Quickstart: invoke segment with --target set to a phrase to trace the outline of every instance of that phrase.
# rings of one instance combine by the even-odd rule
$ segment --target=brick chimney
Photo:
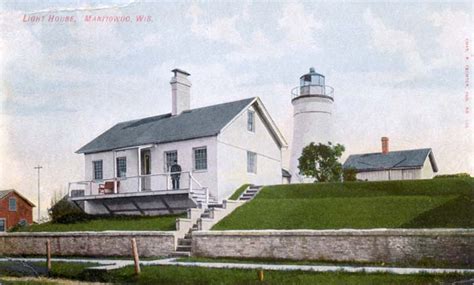
[[[389,138],[387,137],[383,137],[381,138],[382,146],[382,152],[383,154],[387,154],[389,151]]]
[[[171,71],[175,74],[170,81],[172,92],[172,116],[178,115],[183,112],[190,109],[190,90],[191,84],[187,77],[191,75],[187,72],[176,68]]]

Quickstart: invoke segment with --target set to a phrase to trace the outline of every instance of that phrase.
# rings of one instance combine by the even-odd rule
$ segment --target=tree
[[[316,145],[314,142],[304,148],[301,156],[299,159],[299,168],[302,175],[315,178],[315,181],[324,182],[336,182],[341,180],[342,172],[342,165],[338,160],[342,155],[345,150],[345,146],[338,144],[334,145],[329,141],[327,145],[320,143]]]
[[[343,181],[357,181],[357,176],[356,178],[357,172],[358,171],[354,168],[347,168],[343,170]]]

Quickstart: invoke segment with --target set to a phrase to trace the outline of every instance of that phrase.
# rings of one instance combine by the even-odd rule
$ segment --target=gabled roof
[[[16,190],[12,189],[7,189],[9,190],[0,190],[0,200],[1,200],[8,196],[8,194],[12,193],[13,192],[31,206],[34,207],[36,206],[30,201],[18,192]]]
[[[434,172],[438,172],[438,168],[432,152],[431,148],[423,148],[425,149],[420,149],[397,151],[392,151],[385,154],[381,153],[382,152],[377,153],[357,154],[349,156],[343,165],[344,168],[355,168],[358,172],[365,171],[370,171],[394,169],[398,169],[421,168],[424,164],[427,158],[429,157],[432,168]]]
[[[100,152],[129,147],[151,144],[172,142],[199,138],[213,136],[217,135],[224,128],[239,114],[249,106],[255,102],[260,100],[256,97],[246,99],[185,111],[176,116],[172,116],[170,113],[131,121],[122,122],[117,124],[78,150],[77,153],[91,153]],[[272,131],[279,134],[278,129]],[[282,145],[285,145],[284,138]]]

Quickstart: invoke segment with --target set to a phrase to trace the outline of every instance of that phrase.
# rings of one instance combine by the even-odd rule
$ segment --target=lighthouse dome
[[[300,85],[294,88],[293,88],[292,92],[293,100],[297,99],[302,96],[314,96],[325,97],[332,100],[333,92],[333,88],[325,84],[325,76],[315,71],[314,67],[311,67],[308,72],[300,77]]]

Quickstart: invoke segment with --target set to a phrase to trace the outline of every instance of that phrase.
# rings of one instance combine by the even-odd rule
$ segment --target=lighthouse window
[[[248,131],[253,132],[255,132],[255,113],[256,112],[248,110],[248,116],[247,127]]]

